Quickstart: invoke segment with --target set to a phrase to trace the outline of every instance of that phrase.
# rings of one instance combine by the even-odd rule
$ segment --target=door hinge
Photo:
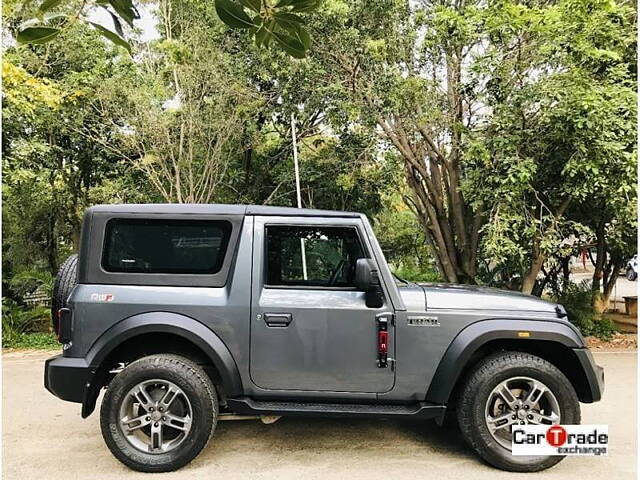
[[[389,326],[392,325],[394,314],[387,312],[376,314],[377,345],[377,362],[378,368],[387,368],[389,365],[388,350],[389,352]]]

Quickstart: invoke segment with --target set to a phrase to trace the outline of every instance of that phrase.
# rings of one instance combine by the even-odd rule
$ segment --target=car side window
[[[109,272],[134,273],[215,274],[219,272],[225,257],[231,231],[231,223],[224,221],[210,220],[165,220],[143,219],[112,219],[107,224],[105,235],[105,245],[102,263],[104,269]]]
[[[309,226],[292,226],[272,225],[266,227],[266,286],[335,287],[355,287],[354,281],[356,259],[366,257],[355,227]]]

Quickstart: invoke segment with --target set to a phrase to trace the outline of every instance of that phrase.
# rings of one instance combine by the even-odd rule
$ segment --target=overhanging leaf
[[[117,34],[96,23],[89,22],[96,30],[106,38],[116,45],[120,46],[124,48],[131,54],[131,45],[124,39]]]
[[[311,38],[309,34],[304,28],[300,26],[297,31],[296,34],[298,38],[301,42],[306,50],[310,49],[311,47],[312,42]]]
[[[271,37],[271,33],[264,27],[260,27],[255,34],[255,43],[257,47],[269,45],[268,44]]]
[[[61,30],[53,27],[48,27],[41,26],[37,27],[28,27],[18,32],[16,38],[19,43],[26,44],[40,44],[48,42],[57,36]]]
[[[40,6],[39,8],[40,12],[45,12],[53,8],[54,8],[60,4],[62,0],[44,0],[44,1]]]
[[[306,54],[306,51],[304,46],[300,40],[279,32],[272,32],[274,37],[278,44],[284,51],[290,55],[295,58],[304,58]]]
[[[261,6],[261,0],[240,0],[240,3],[246,7],[256,12],[260,12]]]
[[[114,26],[116,32],[119,36],[124,37],[124,33],[122,27],[122,26],[117,16],[110,12],[109,12],[112,18]]]
[[[133,26],[133,20],[139,18],[139,15],[134,6],[131,0],[109,0],[108,2],[113,8],[120,17],[124,20],[131,26]]]
[[[216,0],[215,6],[219,17],[224,23],[233,28],[249,29],[250,28],[255,27],[255,25],[250,18],[244,11],[243,7],[230,0]]]
[[[304,20],[298,15],[292,13],[284,12],[276,12],[273,18],[285,20],[291,22],[299,24],[302,24]]]
[[[292,11],[297,12],[309,12],[314,10],[318,8],[321,3],[321,0],[300,0],[292,2],[292,7],[293,5]]]
[[[255,35],[255,41],[257,46],[268,46],[273,38],[273,30],[275,27],[275,21],[269,19],[264,25],[259,28]]]
[[[274,20],[280,29],[287,32],[292,36],[296,36],[299,26],[299,24],[278,18],[274,18]]]

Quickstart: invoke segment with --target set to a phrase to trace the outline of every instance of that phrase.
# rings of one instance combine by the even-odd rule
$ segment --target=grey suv
[[[64,353],[45,362],[45,387],[61,399],[82,404],[82,417],[92,414],[101,389],[106,389],[101,409],[101,430],[108,447],[121,462],[136,470],[155,472],[174,470],[190,462],[208,443],[220,414],[278,416],[289,415],[354,416],[431,419],[442,425],[446,415],[456,420],[467,443],[486,461],[502,470],[539,471],[560,462],[562,456],[512,456],[511,427],[526,424],[579,424],[581,402],[595,402],[602,398],[604,371],[595,364],[578,330],[568,322],[562,306],[518,293],[459,285],[419,285],[398,279],[391,273],[366,216],[356,213],[258,206],[222,205],[107,205],[90,208],[85,214],[79,256],[68,258],[57,277],[54,294],[55,325]]]

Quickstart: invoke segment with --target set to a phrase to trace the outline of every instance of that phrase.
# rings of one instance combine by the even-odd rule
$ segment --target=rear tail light
[[[66,308],[62,308],[58,310],[57,335],[58,342],[64,344],[71,342],[72,324],[72,313],[70,309]]]

